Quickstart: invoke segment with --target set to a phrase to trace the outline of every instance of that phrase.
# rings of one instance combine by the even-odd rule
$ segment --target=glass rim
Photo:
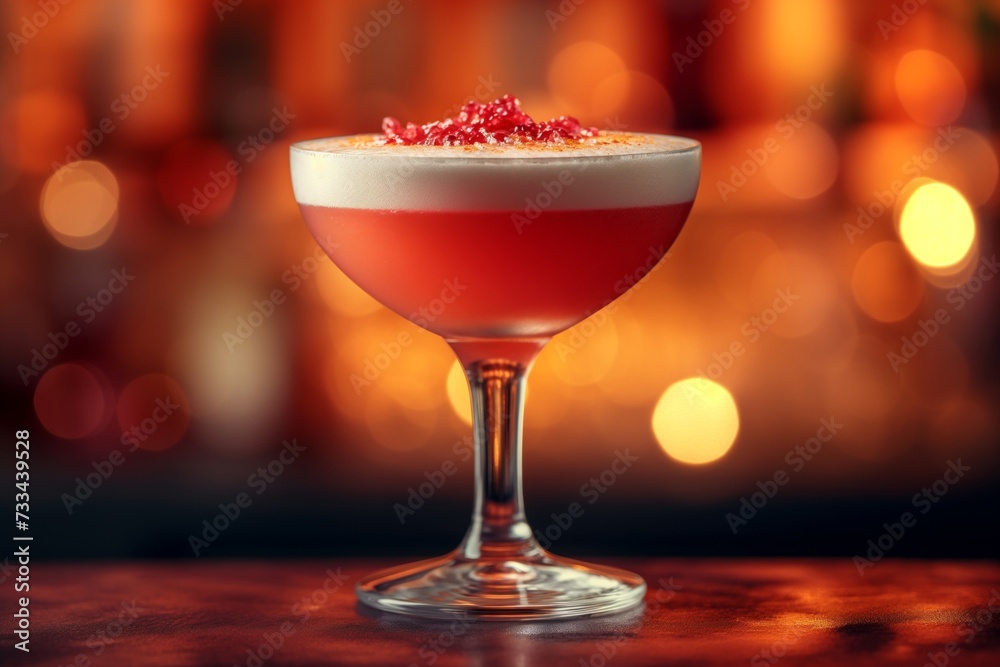
[[[368,154],[364,148],[349,147],[345,150],[332,150],[316,147],[335,141],[372,138],[380,136],[377,132],[314,138],[295,142],[290,145],[290,152],[314,156],[322,156],[328,159],[369,159],[405,160],[420,162],[488,163],[492,164],[515,163],[546,163],[612,160],[661,158],[701,152],[702,146],[700,141],[684,136],[642,132],[602,131],[602,134],[642,136],[665,142],[651,150],[597,154],[591,153],[573,155],[576,147],[551,155],[512,155],[505,153],[462,155],[456,155],[452,152],[456,147],[417,145],[423,150],[443,149],[453,154],[444,155],[412,154],[404,151],[410,146],[398,146],[404,150],[396,154],[382,150]],[[581,146],[579,150],[588,151],[588,146]],[[470,148],[470,152],[478,149]]]

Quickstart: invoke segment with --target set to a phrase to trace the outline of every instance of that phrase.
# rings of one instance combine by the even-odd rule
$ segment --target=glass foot
[[[587,564],[543,553],[534,556],[508,560],[471,560],[454,555],[412,563],[377,572],[362,579],[356,586],[357,596],[364,604],[380,610],[423,617],[448,619],[459,618],[510,621],[557,619],[618,613],[642,603],[647,584],[639,576],[616,568]]]

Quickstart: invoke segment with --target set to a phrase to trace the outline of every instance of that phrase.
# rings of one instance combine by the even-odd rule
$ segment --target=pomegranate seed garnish
[[[584,127],[574,117],[564,116],[544,122],[536,122],[520,108],[520,100],[510,95],[506,95],[494,101],[487,103],[468,102],[455,117],[418,126],[412,123],[403,124],[395,118],[387,117],[382,122],[383,135],[378,140],[383,144],[416,145],[446,145],[551,143],[560,144],[570,140],[581,140],[597,136],[599,131],[594,127]]]

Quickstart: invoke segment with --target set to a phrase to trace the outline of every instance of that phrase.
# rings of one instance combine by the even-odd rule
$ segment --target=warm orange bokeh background
[[[614,502],[727,507],[785,465],[785,453],[810,439],[830,416],[843,425],[788,497],[898,496],[904,500],[958,455],[975,464],[980,490],[994,482],[998,425],[994,314],[1000,289],[988,262],[996,246],[1000,2],[943,1],[727,0],[700,3],[595,0],[463,2],[183,2],[72,0],[49,17],[32,1],[7,3],[0,17],[8,40],[0,101],[0,189],[4,213],[0,253],[5,419],[44,442],[54,498],[114,447],[127,450],[133,425],[151,424],[112,497],[143,503],[147,485],[176,486],[209,505],[292,436],[312,445],[308,478],[324,503],[352,497],[392,517],[388,506],[446,458],[466,432],[467,399],[448,346],[373,302],[323,258],[301,221],[288,183],[288,145],[299,139],[377,130],[384,114],[422,122],[455,112],[462,102],[514,93],[535,118],[571,114],[599,127],[686,134],[704,143],[704,175],[693,215],[668,259],[609,316],[604,312],[553,340],[532,371],[526,421],[528,493],[559,500],[629,446],[644,462]],[[403,332],[411,341],[368,385],[356,381]],[[277,290],[283,295],[268,318],[251,314]],[[154,425],[148,419],[165,398],[178,405]],[[238,318],[263,321],[243,342]],[[905,339],[920,345],[901,363]],[[465,502],[457,486],[442,493]]]

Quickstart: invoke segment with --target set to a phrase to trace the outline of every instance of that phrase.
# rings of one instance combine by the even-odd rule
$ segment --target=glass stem
[[[523,505],[521,472],[522,422],[526,376],[530,365],[502,359],[489,359],[464,363],[471,391],[475,450],[475,502],[471,526],[459,549],[460,556],[472,560],[498,560],[538,555],[541,551],[526,520]]]

